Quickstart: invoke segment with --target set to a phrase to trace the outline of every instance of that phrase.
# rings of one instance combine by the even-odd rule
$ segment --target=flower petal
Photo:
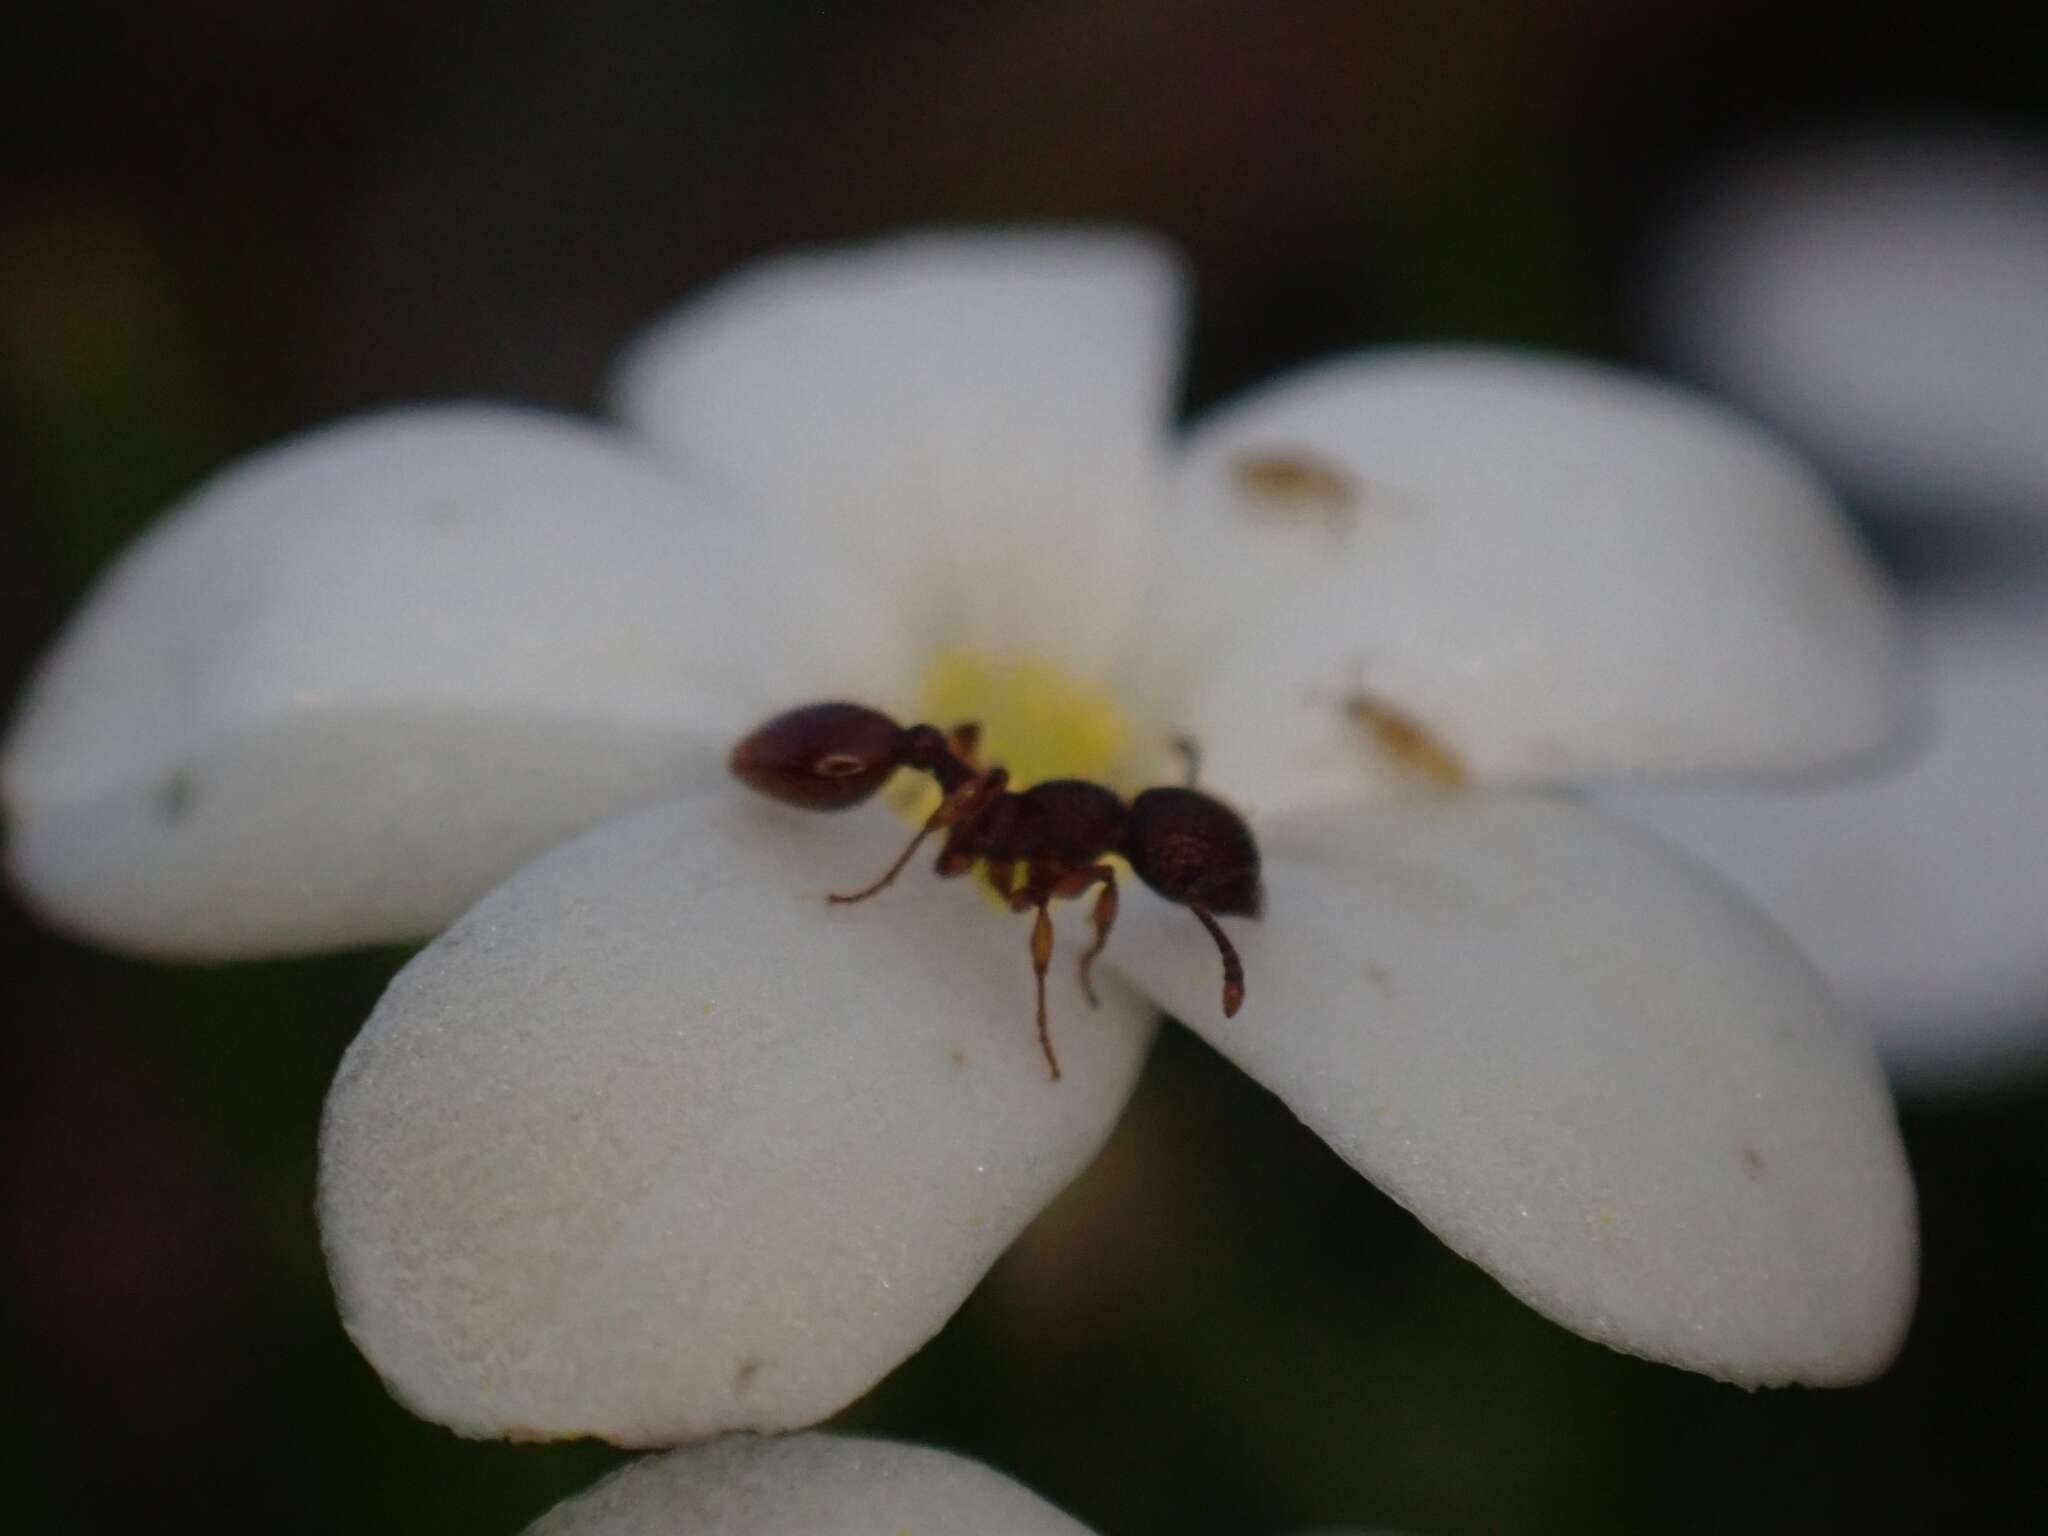
[[[1700,193],[1669,236],[1650,289],[1651,317],[1669,354],[1786,431],[1877,509],[1971,515],[2036,524],[2048,513],[2048,286],[2048,146],[1955,129],[1866,135],[1819,142],[1734,168]]]
[[[1176,380],[1182,282],[1166,250],[1134,234],[925,234],[851,251],[782,258],[728,279],[643,336],[625,357],[615,391],[621,414],[696,471],[714,472],[773,514],[797,522],[896,604],[926,654],[963,645],[1007,655],[1026,625],[1033,654],[1086,671],[1101,668],[1128,622],[1128,604],[1153,537],[1167,424]]]
[[[323,1140],[322,1221],[345,1324],[396,1393],[418,1411],[467,1433],[663,1444],[734,1428],[778,1429],[815,1422],[860,1394],[938,1329],[1014,1235],[1093,1155],[1129,1094],[1152,1030],[1152,1010],[1121,989],[1092,1014],[1077,994],[1069,945],[1049,980],[1050,1018],[1065,1077],[1049,1081],[1033,1026],[1028,924],[920,871],[859,907],[828,907],[823,892],[857,886],[888,865],[904,829],[885,815],[817,816],[757,801],[736,787],[605,823],[504,884],[401,972],[344,1062],[329,1102]]]
[[[1685,847],[1755,898],[1814,961],[1852,1014],[1869,1026],[1895,1079],[1919,1088],[1953,1087],[2048,1055],[2048,824],[2041,816],[2041,764],[2048,759],[2048,582],[2005,596],[1968,593],[1916,605],[1935,719],[1928,749],[1907,771],[1886,779],[1807,796],[1634,790],[1608,797],[1613,807]]]
[[[1263,807],[1349,799],[1432,767],[1485,781],[1548,781],[1594,775],[1796,770],[1872,749],[1893,729],[1902,672],[1885,593],[1812,475],[1759,434],[1715,408],[1663,387],[1589,365],[1478,350],[1420,352],[1338,361],[1253,395],[1199,429],[1187,450],[1181,512],[1152,612],[1179,618],[1155,629],[1160,654],[1188,680],[1184,725],[1203,747],[1208,777]],[[1422,758],[1398,748],[1418,739],[1435,750]]]
[[[783,628],[758,624],[748,592],[751,531],[704,515],[640,450],[606,432],[535,412],[467,407],[412,410],[346,423],[262,453],[203,486],[105,577],[44,665],[6,747],[5,780],[15,877],[55,919],[123,947],[175,956],[238,956],[424,936],[537,851],[612,812],[722,768],[724,749],[772,694],[757,680],[780,663]]]
[[[1088,1536],[1085,1528],[1007,1477],[975,1461],[937,1449],[872,1440],[806,1435],[768,1441],[734,1440],[643,1459],[612,1474],[587,1492],[561,1504],[529,1528],[529,1536],[788,1536],[897,1536],[903,1532],[955,1532],[977,1536]]]
[[[1268,907],[1261,923],[1234,925],[1249,985],[1241,1014],[1220,1018],[1214,950],[1186,912],[1134,901],[1106,958],[1277,1094],[1345,1158],[1533,1307],[1594,1340],[1745,1384],[1857,1382],[1883,1369],[1897,1349],[1913,1303],[1916,1264],[1913,1192],[1887,1094],[1866,1041],[1841,1021],[1815,977],[1776,933],[1719,887],[1648,841],[1567,801],[1503,795],[1403,800],[1349,815],[1302,815],[1266,832]]]

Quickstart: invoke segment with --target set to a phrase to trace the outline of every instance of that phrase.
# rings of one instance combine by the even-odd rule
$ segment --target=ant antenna
[[[1196,901],[1190,900],[1185,903],[1209,933],[1220,951],[1223,969],[1222,1007],[1226,1017],[1234,1017],[1241,1007],[1245,993],[1245,982],[1240,958],[1235,948],[1208,909]]]

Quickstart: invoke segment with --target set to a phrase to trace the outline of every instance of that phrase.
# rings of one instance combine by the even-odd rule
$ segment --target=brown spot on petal
[[[749,1357],[740,1361],[734,1373],[733,1386],[735,1392],[746,1392],[753,1384],[765,1363],[761,1358]]]
[[[1742,1158],[1747,1176],[1752,1180],[1759,1178],[1765,1169],[1765,1162],[1760,1152],[1752,1146],[1744,1145],[1741,1150]]]
[[[1404,777],[1442,789],[1459,789],[1468,786],[1471,777],[1460,755],[1415,717],[1369,694],[1355,691],[1344,700],[1344,714],[1365,734],[1376,750],[1385,756]]]
[[[194,775],[190,768],[181,767],[160,780],[153,790],[153,803],[158,815],[164,822],[174,825],[186,819],[191,813],[195,795]]]
[[[1285,517],[1318,517],[1334,528],[1348,527],[1356,522],[1361,497],[1358,482],[1340,467],[1297,449],[1240,453],[1230,463],[1231,480],[1256,512]]]

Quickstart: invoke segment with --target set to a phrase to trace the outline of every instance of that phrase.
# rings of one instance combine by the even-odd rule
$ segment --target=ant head
[[[898,745],[903,734],[889,717],[867,707],[848,703],[823,703],[800,707],[776,716],[750,733],[733,749],[728,763],[733,773],[753,789],[787,804],[820,811],[847,809],[864,801],[876,792],[903,760]]]

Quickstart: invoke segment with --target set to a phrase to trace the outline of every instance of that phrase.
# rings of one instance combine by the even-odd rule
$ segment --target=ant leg
[[[927,820],[898,857],[882,876],[866,888],[854,893],[828,893],[826,899],[829,904],[850,904],[860,902],[880,892],[894,881],[927,837],[936,829],[937,812],[934,817]]]
[[[957,878],[968,873],[973,868],[977,857],[969,848],[971,820],[954,824],[934,866],[934,874],[943,879]]]
[[[1046,978],[1053,952],[1054,930],[1049,913],[1049,902],[1054,893],[1047,882],[1045,869],[1035,861],[1027,865],[1027,878],[1022,888],[1006,893],[1011,910],[1018,913],[1035,907],[1036,914],[1030,942],[1030,950],[1036,983],[1036,1023],[1040,1042],[1054,1080],[1061,1076],[1049,1035],[1046,1005]]]
[[[1091,973],[1092,962],[1103,950],[1119,909],[1119,901],[1114,868],[1107,864],[1099,864],[1078,872],[1061,883],[1053,894],[1065,897],[1077,897],[1098,881],[1102,888],[1090,916],[1094,929],[1094,941],[1079,961],[1079,976],[1082,989],[1090,1008],[1100,1007],[1092,984]]]
[[[866,889],[850,894],[828,894],[827,901],[832,904],[850,904],[867,899],[893,883],[919,847],[932,832],[972,821],[994,797],[1002,793],[1007,776],[999,769],[962,784],[945,798],[886,872]],[[942,853],[941,872],[945,872],[946,860]]]
[[[1046,1007],[1046,977],[1053,951],[1054,930],[1050,919],[1046,895],[1040,893],[1036,900],[1036,916],[1030,943],[1030,949],[1036,984],[1036,1023],[1039,1039],[1053,1080],[1059,1080],[1061,1073],[1049,1036]]]
[[[948,749],[975,771],[980,772],[979,750],[982,728],[978,721],[969,721],[954,726],[947,734],[946,739]]]
[[[1113,870],[1109,865],[1098,866],[1103,885],[1091,915],[1095,935],[1092,945],[1082,956],[1079,965],[1080,982],[1091,1009],[1100,1006],[1091,979],[1092,962],[1105,946],[1119,909],[1118,891]]]
[[[1223,966],[1223,1011],[1226,1017],[1232,1017],[1239,1011],[1245,994],[1244,976],[1240,959],[1235,949],[1211,913],[1198,902],[1190,900],[1185,904],[1207,930],[1219,949]]]
[[[1184,787],[1194,788],[1198,778],[1201,755],[1199,747],[1193,737],[1184,734],[1173,737],[1171,745],[1185,763]]]

